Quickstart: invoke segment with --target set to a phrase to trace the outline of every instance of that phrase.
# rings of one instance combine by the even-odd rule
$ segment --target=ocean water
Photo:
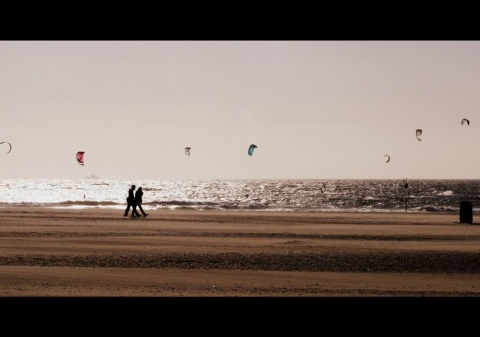
[[[171,180],[147,179],[134,181],[121,179],[83,178],[81,179],[0,179],[0,207],[36,206],[62,208],[99,208],[124,209],[129,187],[133,184],[144,189],[143,204],[145,210],[166,209],[176,209],[266,211],[318,212],[340,211],[345,212],[459,212],[461,201],[472,201],[473,212],[480,212],[480,180],[323,180],[317,179],[299,180]]]

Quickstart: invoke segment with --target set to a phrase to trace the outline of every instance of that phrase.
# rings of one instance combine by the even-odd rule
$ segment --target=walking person
[[[139,187],[135,193],[135,203],[136,205],[140,210],[144,216],[145,217],[149,215],[150,214],[145,213],[145,212],[142,207],[143,197],[143,192],[142,187]],[[138,210],[137,213],[138,215]]]
[[[136,217],[135,216],[139,217],[140,215],[136,209],[135,195],[135,191],[134,193],[136,186],[134,185],[132,185],[130,189],[128,191],[128,196],[126,200],[127,202],[127,208],[125,209],[124,216],[128,216],[128,215],[130,208],[131,206],[132,208],[132,217]]]

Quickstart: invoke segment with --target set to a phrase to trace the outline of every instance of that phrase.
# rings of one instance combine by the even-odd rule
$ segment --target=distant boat
[[[100,178],[94,174],[91,175],[86,177],[87,178],[91,179],[95,179]]]

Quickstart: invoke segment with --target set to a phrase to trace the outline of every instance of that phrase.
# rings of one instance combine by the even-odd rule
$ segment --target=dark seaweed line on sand
[[[249,290],[250,295],[258,295],[263,296],[267,294],[275,296],[279,294],[300,294],[303,296],[332,296],[336,297],[340,296],[359,297],[371,297],[375,296],[388,297],[480,297],[480,293],[473,291],[447,291],[443,290],[439,291],[432,290],[422,291],[416,291],[397,289],[399,290],[387,290],[365,289],[329,289],[312,287],[300,288],[295,288],[291,287],[287,288],[264,288],[256,287],[252,290]],[[217,292],[222,290],[218,289]]]
[[[407,272],[422,273],[480,273],[480,253],[446,252],[432,252],[427,251],[412,253],[321,254],[246,254],[232,253],[210,254],[137,254],[87,255],[16,255],[0,257],[0,265],[58,267],[121,268],[147,268],[164,269],[168,268],[183,269],[220,270],[252,270],[275,271],[341,272],[394,272],[403,273]]]
[[[322,235],[324,234],[313,234],[277,233],[239,233],[241,232],[229,233],[219,232],[211,233],[205,232],[201,233],[185,232],[181,233],[175,232],[155,232],[151,233],[139,232],[123,232],[85,233],[78,233],[53,231],[51,232],[0,232],[0,238],[33,238],[37,237],[54,238],[63,238],[106,237],[195,237],[248,238],[263,238],[300,239],[345,240],[398,241],[464,241],[468,240],[473,241],[480,241],[480,235],[474,235],[470,236],[464,235],[457,235],[453,236],[449,235],[354,235],[332,234]]]

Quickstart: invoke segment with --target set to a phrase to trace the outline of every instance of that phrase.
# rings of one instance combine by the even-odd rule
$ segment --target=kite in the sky
[[[190,156],[190,151],[191,147],[186,147],[185,150],[185,154],[188,156]]]
[[[384,157],[387,157],[386,163],[388,163],[390,160],[390,156],[388,155],[384,155]]]
[[[248,155],[251,156],[253,155],[253,152],[255,148],[256,148],[258,147],[254,144],[251,144],[248,150]]]
[[[86,152],[79,151],[78,153],[77,151],[76,157],[77,163],[82,166],[84,166],[84,153]]]
[[[421,139],[422,137],[422,129],[417,129],[416,132],[416,136],[419,141],[423,140]]]
[[[9,145],[9,152],[8,150],[7,154],[10,153],[11,149],[12,151],[12,145],[8,142],[0,142],[0,144],[4,144],[4,143]]]
[[[461,120],[461,123],[462,125],[466,122],[468,126],[470,124],[469,120],[465,118]]]

